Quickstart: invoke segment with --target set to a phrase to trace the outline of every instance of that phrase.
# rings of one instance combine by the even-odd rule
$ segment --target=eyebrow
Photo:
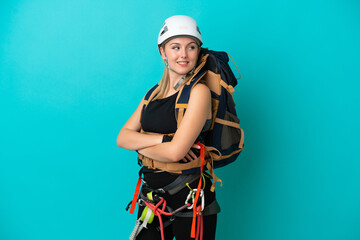
[[[169,44],[171,45],[176,44],[180,45],[180,43],[175,42],[173,43]],[[196,43],[195,41],[194,41],[187,44],[188,45],[189,45],[193,43],[197,44]]]

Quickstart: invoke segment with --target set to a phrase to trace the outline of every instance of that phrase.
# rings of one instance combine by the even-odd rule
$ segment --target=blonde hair
[[[159,92],[151,101],[158,99],[164,98],[167,93],[169,89],[169,72],[168,74],[169,69],[166,67],[165,66],[162,78],[160,82],[159,83]]]

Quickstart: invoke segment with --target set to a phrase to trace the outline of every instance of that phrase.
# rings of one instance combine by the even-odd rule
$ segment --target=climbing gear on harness
[[[135,240],[137,236],[140,232],[142,229],[142,227],[140,219],[139,218],[136,222],[136,224],[129,238],[129,240]]]
[[[141,184],[142,181],[143,183],[143,189],[147,189],[149,191],[147,192],[162,193],[170,193],[168,194],[173,195],[175,194],[185,187],[186,183],[192,184],[190,183],[192,183],[199,178],[199,174],[194,174],[180,175],[171,183],[166,186],[161,188],[155,189],[150,188],[144,180],[142,180],[142,175],[143,167],[139,172],[139,177],[134,194],[132,201],[127,205],[126,209],[127,211],[130,207],[130,214],[133,214],[138,200],[139,195],[141,199],[146,199],[146,195],[145,197],[140,190]]]
[[[185,204],[188,204],[190,199],[192,200],[192,204],[186,208],[191,209],[192,209],[195,203],[195,196],[197,189],[193,189],[191,190],[190,190],[185,202]],[[199,195],[201,199],[201,213],[204,210],[205,200],[204,192],[202,188],[200,191],[200,195]]]
[[[152,223],[154,218],[154,214],[152,210],[147,206],[146,206],[143,211],[141,216],[137,221],[135,226],[129,238],[129,240],[135,240],[137,236],[141,231],[143,228],[147,228],[147,224],[151,224]],[[152,192],[147,193],[147,198],[150,200],[148,201],[153,201]]]
[[[163,45],[161,44],[165,43],[169,40],[174,37],[186,36],[187,37],[195,38],[195,39],[200,47],[202,44],[202,37],[198,25],[197,27],[196,21],[192,18],[188,16],[182,15],[176,15],[166,19],[160,31],[158,38],[158,46]]]
[[[189,194],[186,200],[184,205],[175,210],[172,209],[166,205],[166,200],[163,198],[155,195],[153,199],[153,192],[149,192],[146,199],[140,198],[138,203],[146,206],[143,211],[140,218],[137,221],[135,227],[130,236],[130,240],[136,239],[137,235],[140,233],[143,228],[147,228],[147,224],[153,223],[151,217],[145,217],[150,215],[150,213],[158,217],[159,223],[160,225],[159,230],[161,234],[162,239],[164,240],[164,236],[163,229],[171,223],[178,214],[179,213],[186,208],[189,209],[196,207],[197,215],[197,222],[196,235],[194,230],[194,238],[198,239],[202,239],[203,217],[204,216],[203,212],[205,208],[205,197],[203,189],[200,189],[200,193],[199,195],[201,199],[201,205],[196,206],[196,193],[197,189],[192,189]],[[169,216],[170,220],[164,223],[163,224],[162,215]],[[191,198],[193,200],[192,204],[188,203]],[[153,201],[156,197],[158,202]]]
[[[145,227],[146,229],[146,225],[147,223],[151,224],[154,218],[154,214],[151,209],[150,209],[146,206],[144,209],[140,218],[140,220],[144,222],[145,224],[144,228]],[[149,192],[147,195],[147,197],[149,200],[153,201],[152,192]]]
[[[193,201],[193,218],[191,230],[191,237],[194,238],[195,238],[195,234],[196,216],[200,214],[201,214],[201,208],[199,209],[196,205],[200,196],[201,187],[202,183],[202,177],[201,177],[200,177],[197,189],[196,190],[195,197]],[[200,158],[201,162],[200,169],[200,176],[202,176],[203,172],[203,169],[205,161],[205,146],[198,142],[197,145],[201,146],[200,147]],[[198,225],[200,219],[198,217]]]
[[[160,228],[162,240],[164,240],[163,225],[162,219],[161,215],[171,216],[175,214],[176,214],[176,212],[180,211],[187,207],[187,205],[185,205],[176,210],[172,212],[167,212],[165,211],[166,205],[166,201],[164,198],[160,197],[160,201],[155,205],[152,204],[146,201],[144,201],[145,205],[150,209],[152,210],[155,216],[157,216],[160,224]],[[159,207],[162,206],[161,208]]]
[[[151,217],[152,214],[158,217],[160,226],[159,229],[163,240],[163,228],[171,224],[175,217],[192,217],[191,237],[198,239],[202,239],[202,219],[204,215],[210,215],[218,213],[220,210],[219,206],[216,200],[207,206],[205,206],[205,196],[203,187],[205,187],[205,176],[208,176],[202,171],[205,160],[205,148],[200,142],[196,143],[200,146],[200,157],[202,161],[200,176],[196,173],[187,175],[180,175],[173,182],[166,186],[161,188],[153,189],[147,185],[145,181],[141,179],[142,174],[142,170],[139,171],[139,178],[143,183],[142,189],[147,192],[145,197],[142,190],[140,193],[140,197],[138,201],[140,206],[145,206],[140,218],[138,219],[131,236],[133,240],[141,231],[145,227],[153,221]],[[166,200],[157,194],[162,194],[166,193],[170,195],[174,195],[187,186],[198,179],[200,179],[196,189],[190,188],[190,192],[185,201],[184,205],[174,210],[170,207],[166,205]],[[163,224],[162,215],[169,216],[170,219]],[[185,208],[194,210],[191,212],[182,212]],[[199,201],[201,205],[197,205]]]
[[[212,176],[214,181],[211,189],[213,192],[216,182],[222,182],[214,173],[213,169],[225,166],[235,160],[243,149],[244,145],[244,133],[239,124],[239,120],[236,113],[233,97],[234,88],[237,84],[237,80],[235,77],[228,64],[229,58],[227,53],[214,51],[209,50],[202,48],[198,64],[192,75],[186,77],[186,83],[181,85],[176,101],[175,108],[175,112],[178,126],[179,126],[186,111],[192,88],[200,81],[204,82],[208,86],[211,91],[212,101],[212,121],[209,130],[201,134],[206,149],[205,154],[205,166]],[[139,154],[138,157],[143,166],[146,166],[150,169],[160,169],[168,172],[185,174],[199,172],[201,163],[200,157],[188,163],[167,163],[161,162],[151,159]],[[145,96],[143,110],[147,107],[148,103],[154,98],[159,91],[159,86],[158,84],[151,88]]]

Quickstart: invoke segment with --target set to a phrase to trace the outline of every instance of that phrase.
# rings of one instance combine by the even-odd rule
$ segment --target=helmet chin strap
[[[195,65],[194,68],[189,72],[183,75],[180,79],[175,85],[174,87],[173,87],[175,91],[177,91],[181,84],[188,74],[192,75],[195,69]],[[167,57],[165,54],[165,64],[168,69],[174,72],[179,75],[182,75],[176,71],[169,66]]]

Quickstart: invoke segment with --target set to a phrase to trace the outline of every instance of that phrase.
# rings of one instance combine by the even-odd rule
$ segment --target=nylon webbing
[[[193,204],[193,215],[191,231],[191,237],[194,238],[195,238],[196,232],[195,234],[196,221],[196,217],[199,213],[197,210],[197,203],[200,195],[200,191],[202,183],[202,177],[200,177],[199,182],[196,193],[195,198]],[[199,142],[196,144],[200,146],[200,154],[201,164],[200,169],[201,175],[199,176],[202,176],[203,172],[203,168],[205,160],[205,146]]]
[[[239,77],[235,79],[239,80],[241,77],[241,75],[239,69],[231,55],[228,53],[226,54],[230,57],[234,64],[239,74]]]
[[[218,118],[215,118],[215,122],[218,123],[229,126],[240,129],[240,125],[238,123],[222,119]]]
[[[220,81],[220,85],[224,87],[232,96],[234,92],[235,91],[233,87],[233,86],[227,84],[225,81],[221,80]]]
[[[134,212],[137,201],[138,196],[139,194],[141,183],[141,175],[140,175],[137,183],[133,198],[131,205],[130,212],[130,214],[133,214]]]

